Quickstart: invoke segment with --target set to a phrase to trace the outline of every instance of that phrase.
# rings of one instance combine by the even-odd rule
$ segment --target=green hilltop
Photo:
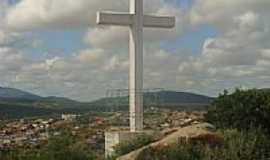
[[[16,89],[8,88],[0,88],[0,114],[2,119],[15,118],[29,117],[36,116],[43,116],[59,114],[64,113],[76,113],[95,112],[118,111],[128,111],[128,98],[127,96],[111,98],[103,98],[90,102],[81,102],[62,97],[43,97],[27,92]],[[204,107],[210,105],[214,99],[210,97],[196,94],[192,93],[183,92],[167,91],[159,91],[161,92],[145,93],[144,96],[144,104],[145,108],[152,107],[161,107],[170,109],[174,109],[197,110],[206,109]]]

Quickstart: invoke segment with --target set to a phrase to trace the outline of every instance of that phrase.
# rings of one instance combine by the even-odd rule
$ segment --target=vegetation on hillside
[[[99,157],[102,157],[88,149],[88,147],[83,144],[79,143],[77,139],[68,132],[62,132],[64,133],[60,136],[52,137],[49,141],[47,145],[43,146],[40,147],[42,148],[26,149],[12,150],[4,151],[0,151],[0,159],[7,160],[95,160]]]
[[[205,118],[211,123],[215,125],[220,128],[226,129],[227,128],[236,128],[240,130],[248,130],[252,128],[260,128],[269,132],[270,134],[270,93],[266,90],[257,90],[255,89],[243,91],[243,90],[236,89],[235,93],[230,94],[226,91],[217,98],[214,102],[212,108],[210,108]]]

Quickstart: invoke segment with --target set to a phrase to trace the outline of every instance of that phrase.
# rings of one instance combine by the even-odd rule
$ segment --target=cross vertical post
[[[143,0],[130,0],[130,14],[134,15],[134,23],[130,26],[129,31],[130,40],[129,45],[129,56],[130,60],[129,77],[129,92],[130,122],[130,128],[131,132],[142,131],[143,129]]]

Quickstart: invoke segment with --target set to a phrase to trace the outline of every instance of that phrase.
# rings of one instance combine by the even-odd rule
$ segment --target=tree
[[[243,130],[247,130],[253,128],[260,128],[265,130],[270,133],[270,93],[268,90],[259,90],[255,89],[249,90],[245,90],[236,89],[234,93],[230,94],[226,91],[217,98],[214,102],[212,107],[211,107],[206,115],[206,119],[211,123],[221,128],[237,128]]]

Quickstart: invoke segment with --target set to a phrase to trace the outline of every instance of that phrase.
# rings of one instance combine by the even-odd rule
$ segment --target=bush
[[[211,107],[206,115],[206,120],[220,128],[235,128],[243,130],[248,130],[248,129],[256,127],[256,128],[260,127],[270,133],[270,93],[266,90],[256,90],[256,89],[244,91],[237,89],[234,93],[230,94],[226,91],[217,98],[214,102],[212,109]]]
[[[250,160],[262,160],[269,159],[270,157],[270,142],[268,137],[259,129],[252,129],[247,132],[243,131],[240,132],[236,130],[228,130],[223,133],[225,139],[225,143],[223,148],[219,151],[216,153],[220,156],[216,158],[220,158],[224,157],[228,159],[235,160],[241,159]]]
[[[55,137],[49,140],[49,142],[47,146],[43,148],[39,149],[24,150],[10,151],[0,153],[1,158],[0,159],[3,158],[3,160],[95,160],[96,158],[93,153],[84,150],[82,146],[76,146],[75,144],[76,140],[70,135],[66,133],[60,137]]]
[[[143,134],[145,135],[140,136],[134,140],[123,143],[115,147],[115,154],[118,156],[126,154],[131,152],[132,151],[133,151],[142,147],[149,144],[154,141],[154,137],[149,135]]]

